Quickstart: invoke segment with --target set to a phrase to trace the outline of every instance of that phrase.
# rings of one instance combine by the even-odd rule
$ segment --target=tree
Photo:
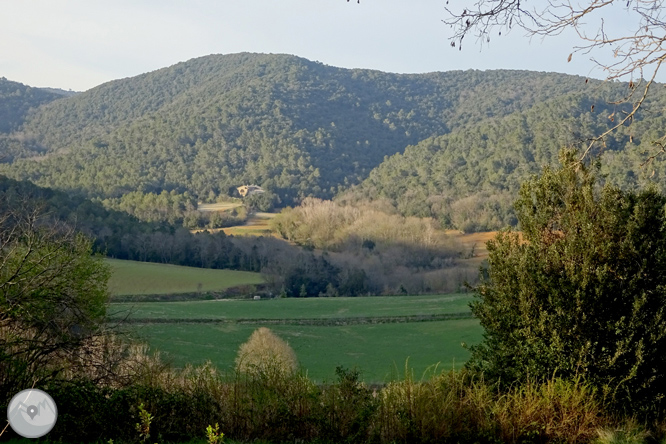
[[[529,378],[570,377],[581,375],[608,394],[620,406],[643,406],[662,400],[666,391],[666,290],[666,197],[651,189],[636,193],[623,191],[609,186],[598,187],[593,170],[576,160],[577,152],[566,150],[561,153],[562,168],[555,170],[546,168],[541,177],[536,177],[524,184],[515,205],[522,232],[504,231],[488,243],[489,267],[483,274],[472,309],[485,330],[483,343],[473,347],[470,366],[504,382],[524,381]]]
[[[18,389],[40,384],[85,361],[80,358],[84,345],[99,333],[104,319],[108,294],[106,286],[109,276],[108,268],[101,259],[92,255],[92,241],[68,227],[54,225],[43,217],[38,210],[20,209],[13,205],[11,197],[0,195],[0,297],[0,393],[12,393]]]
[[[627,80],[629,89],[626,97],[617,102],[631,104],[627,110],[612,116],[615,126],[594,138],[583,155],[587,154],[595,142],[601,140],[612,131],[633,121],[639,108],[643,105],[666,57],[666,13],[660,0],[627,0],[626,5],[620,6],[611,0],[588,0],[581,2],[572,2],[568,0],[547,0],[531,3],[519,0],[481,0],[461,6],[456,13],[447,7],[448,17],[443,21],[454,29],[450,38],[451,46],[462,49],[463,39],[468,36],[475,37],[482,42],[490,42],[492,35],[499,35],[516,27],[522,28],[532,36],[555,36],[572,29],[581,40],[581,45],[573,47],[568,62],[572,59],[574,53],[596,53],[603,49],[613,56],[612,61],[604,63],[592,58],[605,72],[608,80]],[[625,23],[634,30],[628,32],[626,27],[606,26],[603,14],[620,7],[626,11]],[[665,140],[655,141],[661,153],[666,152]]]
[[[280,376],[285,376],[293,374],[298,369],[298,361],[295,353],[288,343],[283,340],[276,335],[268,328],[262,327],[253,332],[248,341],[240,346],[236,360],[236,368],[240,372],[256,376],[267,376],[271,377]]]

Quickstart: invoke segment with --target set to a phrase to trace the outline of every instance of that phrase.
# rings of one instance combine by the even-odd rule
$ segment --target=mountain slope
[[[21,128],[6,136],[23,148],[23,158],[0,167],[0,172],[18,179],[29,179],[41,185],[82,192],[88,196],[115,197],[137,190],[144,192],[188,191],[204,199],[227,193],[232,187],[251,182],[262,186],[285,205],[307,196],[330,197],[352,184],[360,182],[384,159],[422,140],[491,119],[496,119],[575,92],[585,92],[606,101],[618,95],[618,86],[566,75],[508,71],[479,72],[475,71],[405,75],[335,68],[288,55],[235,54],[203,57],[139,76],[107,83],[89,91],[42,106],[26,120]]]
[[[35,88],[0,77],[0,162],[8,162],[26,152],[26,146],[29,152],[40,152],[43,148],[38,145],[31,145],[25,141],[25,137],[16,133],[13,138],[6,135],[19,128],[23,123],[30,112],[43,105],[64,97],[59,94],[39,88]]]
[[[437,218],[446,226],[466,231],[493,230],[517,223],[512,206],[522,182],[531,175],[540,173],[543,167],[557,165],[559,149],[568,146],[586,148],[591,138],[603,133],[613,124],[611,119],[622,110],[603,101],[591,101],[585,94],[573,93],[535,106],[529,110],[455,130],[449,134],[427,139],[387,159],[359,185],[342,196],[340,201],[355,202],[380,201],[393,207],[401,214]],[[666,94],[658,91],[632,125],[620,128],[590,152],[586,160],[599,163],[602,181],[623,188],[637,188],[651,184],[666,192],[666,159],[661,155],[647,165],[648,153],[656,151],[653,142],[662,136],[666,121],[660,111],[666,107]]]

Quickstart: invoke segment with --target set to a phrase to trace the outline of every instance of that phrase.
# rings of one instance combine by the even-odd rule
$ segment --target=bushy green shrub
[[[556,170],[546,169],[542,175],[523,184],[516,206],[522,233],[504,231],[488,243],[489,267],[478,290],[478,299],[471,308],[485,330],[485,341],[474,348],[469,366],[506,383],[550,379],[554,374],[565,379],[582,376],[619,408],[632,412],[639,408],[656,411],[666,392],[666,258],[666,198],[651,188],[637,193],[597,185],[593,170],[579,162],[574,151],[563,151],[561,157],[562,167]]]

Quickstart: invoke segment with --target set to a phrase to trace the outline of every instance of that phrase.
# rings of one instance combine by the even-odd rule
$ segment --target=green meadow
[[[263,279],[259,273],[231,270],[219,270],[152,263],[110,259],[104,260],[111,267],[112,275],[109,284],[109,289],[112,295],[140,295],[190,293],[201,291],[217,291],[237,286],[259,284],[263,283]]]
[[[113,303],[109,309],[111,317],[134,319],[128,326],[135,337],[147,343],[167,361],[178,367],[201,364],[209,360],[222,371],[232,371],[237,350],[256,328],[266,326],[288,342],[296,352],[302,368],[314,380],[322,382],[333,380],[336,366],[359,369],[367,382],[383,382],[403,376],[407,364],[417,379],[434,366],[441,370],[463,365],[468,358],[468,351],[461,345],[480,343],[482,331],[476,319],[470,318],[469,302],[474,298],[471,294],[445,294],[440,295],[310,298],[236,299],[154,302]],[[116,260],[108,260],[113,272],[110,284],[112,294],[169,294],[191,292],[219,290],[233,286],[262,283],[260,274],[227,270],[213,270]],[[458,319],[442,320],[422,320],[434,315],[451,315]],[[306,318],[309,325],[298,325]]]
[[[131,313],[132,317],[146,319],[152,318],[169,319],[261,319],[331,319],[365,317],[415,316],[469,312],[469,303],[472,299],[471,294],[448,294],[444,295],[328,298],[279,298],[260,300],[220,300],[169,302],[121,303],[114,304],[114,310],[120,314]]]
[[[335,376],[335,368],[340,365],[361,370],[363,379],[367,382],[382,383],[404,375],[406,362],[417,379],[421,378],[427,370],[439,364],[438,369],[449,369],[455,366],[461,367],[468,358],[468,352],[461,343],[474,344],[482,340],[482,330],[476,319],[442,321],[398,323],[367,325],[327,326],[270,325],[271,330],[288,342],[297,354],[301,367],[313,380],[321,382],[332,381]],[[179,324],[143,324],[135,327],[138,336],[148,342],[152,349],[161,351],[164,359],[179,368],[188,364],[200,364],[209,360],[218,368],[224,371],[232,371],[238,347],[249,338],[250,334],[262,325],[216,324]]]

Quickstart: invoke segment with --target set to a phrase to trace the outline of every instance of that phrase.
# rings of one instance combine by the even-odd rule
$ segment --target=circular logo
[[[45,435],[52,429],[56,422],[57,418],[57,407],[52,397],[42,390],[36,389],[27,389],[20,392],[14,396],[9,404],[7,415],[8,421],[13,430],[18,434],[26,438],[37,438]]]

